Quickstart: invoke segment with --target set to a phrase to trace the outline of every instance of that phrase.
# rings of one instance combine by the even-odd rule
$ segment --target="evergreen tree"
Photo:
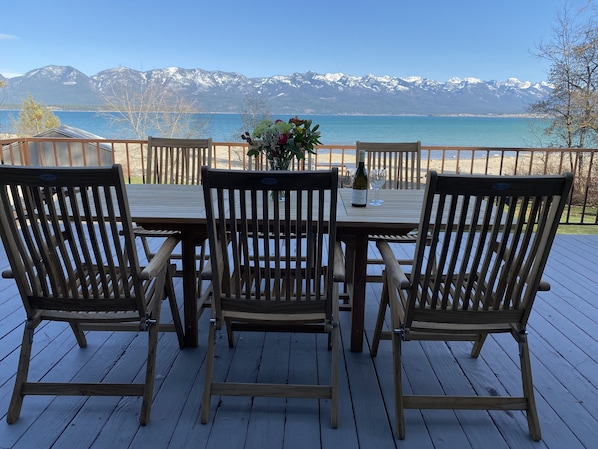
[[[18,121],[13,122],[12,126],[18,135],[23,136],[34,136],[44,131],[60,126],[60,120],[49,108],[41,103],[36,102],[30,93],[23,101],[23,105],[19,113]]]

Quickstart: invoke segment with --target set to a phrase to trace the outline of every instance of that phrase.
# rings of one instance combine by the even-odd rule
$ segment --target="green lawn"
[[[560,234],[581,234],[598,235],[598,225],[559,225],[558,232]]]

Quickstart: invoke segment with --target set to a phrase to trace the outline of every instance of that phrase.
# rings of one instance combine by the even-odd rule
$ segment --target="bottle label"
[[[352,193],[352,197],[351,202],[353,206],[366,206],[367,202],[367,190],[360,190],[354,189]]]

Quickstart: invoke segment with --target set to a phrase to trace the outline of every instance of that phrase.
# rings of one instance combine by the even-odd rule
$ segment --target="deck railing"
[[[431,146],[423,145],[422,150],[422,179],[431,168],[442,173],[510,175],[514,174],[523,175],[554,174],[570,170],[575,176],[574,189],[562,220],[563,224],[598,224],[598,160],[598,149],[522,148]],[[0,140],[1,150],[0,163],[17,165],[80,166],[104,165],[117,163],[122,164],[127,183],[145,183],[145,173],[147,141],[123,139],[82,139],[45,137],[41,138],[16,138]],[[337,167],[344,174],[355,167],[355,145],[322,145],[317,147],[317,153],[309,156],[303,166],[318,169]],[[217,168],[236,169],[253,169],[260,164],[247,157],[247,143],[214,142],[213,166]],[[296,164],[291,169],[298,168]]]

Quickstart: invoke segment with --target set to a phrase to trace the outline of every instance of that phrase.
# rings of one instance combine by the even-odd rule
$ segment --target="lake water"
[[[425,116],[344,116],[310,115],[314,123],[320,124],[321,140],[323,144],[355,144],[356,140],[367,141],[412,141],[421,140],[423,145],[455,146],[512,147],[541,147],[550,146],[550,141],[542,132],[548,124],[546,120],[512,117],[447,117]],[[63,125],[74,126],[105,138],[136,138],[133,134],[122,129],[112,121],[107,113],[55,111]],[[240,142],[241,124],[241,116],[237,114],[196,114],[203,125],[202,136],[210,136],[216,142]],[[18,117],[18,111],[10,111],[0,110],[0,133],[9,133],[10,119]],[[289,116],[273,116],[287,121]]]

